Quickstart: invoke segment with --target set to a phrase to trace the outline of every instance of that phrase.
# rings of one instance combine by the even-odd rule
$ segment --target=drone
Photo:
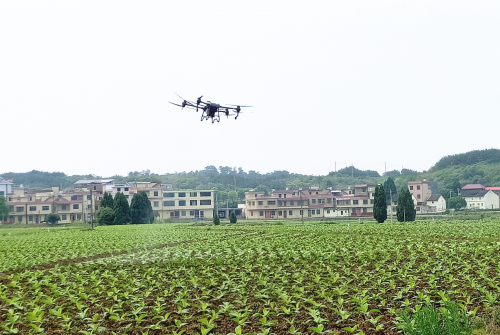
[[[230,105],[225,106],[215,103],[208,101],[202,101],[203,96],[197,97],[196,103],[185,99],[175,93],[175,94],[184,101],[180,105],[172,102],[169,103],[183,108],[188,108],[193,109],[197,111],[202,110],[201,121],[211,119],[213,124],[215,121],[220,122],[220,112],[227,117],[231,116],[235,116],[236,120],[241,112],[242,113],[241,107],[254,107],[252,106]]]

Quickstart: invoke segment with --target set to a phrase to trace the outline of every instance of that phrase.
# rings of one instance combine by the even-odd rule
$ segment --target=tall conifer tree
[[[131,222],[134,224],[141,224],[152,223],[154,220],[154,213],[152,208],[151,203],[146,193],[142,192],[134,194],[131,202],[130,209]]]
[[[129,206],[128,201],[123,193],[119,192],[115,195],[115,196],[113,209],[114,207],[115,217],[113,223],[113,224],[118,225],[123,225],[131,222],[130,210]]]
[[[378,185],[375,190],[374,199],[374,205],[373,209],[374,217],[377,221],[379,223],[383,223],[387,218],[387,206],[386,199],[384,191],[384,187],[382,185]]]

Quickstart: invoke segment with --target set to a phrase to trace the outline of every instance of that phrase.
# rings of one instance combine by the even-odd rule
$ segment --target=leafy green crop
[[[442,308],[456,301],[456,313],[465,317],[481,316],[488,309],[498,305],[500,294],[500,221],[471,221],[421,222],[408,224],[351,224],[349,230],[345,224],[228,225],[224,226],[154,225],[98,227],[95,231],[58,229],[2,229],[0,240],[0,311],[0,330],[6,334],[38,334],[51,333],[78,334],[322,334],[330,333],[355,334],[397,334],[398,316],[425,313],[432,307],[443,314]]]

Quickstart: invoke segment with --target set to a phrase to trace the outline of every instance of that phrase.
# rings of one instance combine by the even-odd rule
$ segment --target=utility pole
[[[353,168],[354,168],[352,163],[351,167],[352,175],[352,179],[353,177]]]
[[[228,203],[228,199],[227,197],[226,212],[226,219],[230,218],[229,217]]]
[[[392,189],[390,189],[390,203],[391,219],[391,224],[393,221],[393,214],[392,201],[393,203],[392,198]]]
[[[452,196],[452,191],[450,189],[450,199]]]
[[[299,188],[300,201],[301,205],[301,209],[302,225],[304,222],[303,206],[302,201],[302,192]]]
[[[91,184],[90,187],[90,197],[91,213],[91,223],[92,231],[94,227],[93,222],[94,222],[93,219],[93,195],[92,190],[93,186]]]

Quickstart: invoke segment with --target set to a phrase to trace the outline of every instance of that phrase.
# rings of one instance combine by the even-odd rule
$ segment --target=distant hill
[[[469,183],[478,183],[488,186],[500,186],[500,149],[489,149],[487,150],[477,150],[461,154],[447,156],[440,159],[430,170],[423,172],[419,172],[409,169],[389,171],[380,177],[377,171],[360,170],[352,166],[341,169],[323,176],[318,176],[297,174],[286,171],[275,171],[263,174],[255,171],[244,172],[241,168],[207,166],[204,170],[187,172],[171,173],[161,175],[135,172],[131,172],[126,176],[110,176],[119,181],[142,181],[153,180],[174,185],[177,189],[216,189],[221,201],[229,200],[229,204],[234,207],[244,201],[244,193],[249,189],[254,189],[268,193],[273,189],[298,188],[302,187],[317,186],[323,188],[343,189],[358,184],[374,184],[383,183],[389,177],[393,178],[398,190],[406,187],[408,181],[419,181],[424,179],[438,182],[438,192],[447,197],[456,193],[456,189]],[[0,172],[1,177],[14,179],[14,184],[21,184],[36,189],[47,188],[51,186],[72,187],[74,182],[80,179],[94,179],[102,177],[91,175],[79,175],[69,176],[61,172],[44,172],[35,170],[28,173]]]
[[[434,166],[429,169],[429,172],[434,172],[443,169],[455,166],[467,166],[474,165],[480,163],[500,163],[500,149],[487,149],[485,150],[477,150],[459,154],[446,156],[440,159]]]

